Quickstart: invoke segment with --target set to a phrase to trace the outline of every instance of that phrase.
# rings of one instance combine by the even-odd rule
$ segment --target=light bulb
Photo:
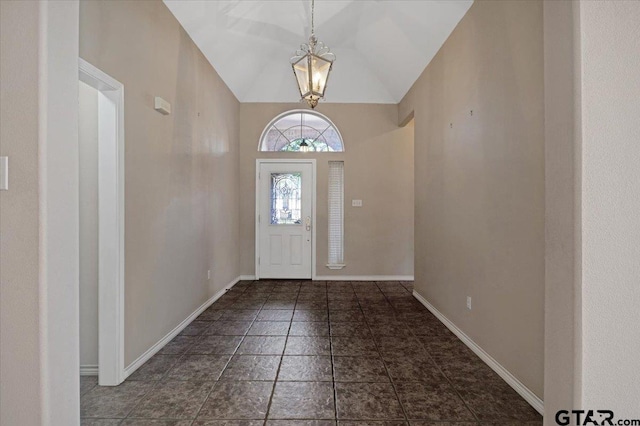
[[[319,72],[315,72],[314,74],[313,72],[313,77],[312,79],[313,83],[314,91],[319,92],[321,92],[321,88],[320,88],[322,80],[322,77],[320,73]]]

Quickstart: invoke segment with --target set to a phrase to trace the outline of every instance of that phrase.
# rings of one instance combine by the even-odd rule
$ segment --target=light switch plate
[[[352,201],[352,207],[362,207],[363,205],[362,200],[358,200],[354,199]]]
[[[0,158],[0,190],[8,190],[8,157],[4,156]]]

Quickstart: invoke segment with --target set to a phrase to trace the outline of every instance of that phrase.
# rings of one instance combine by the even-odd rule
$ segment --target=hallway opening
[[[124,236],[124,86],[119,82],[84,60],[79,59],[79,159],[79,238],[80,348],[80,375],[97,375],[101,386],[114,386],[124,381],[124,261],[125,257]]]

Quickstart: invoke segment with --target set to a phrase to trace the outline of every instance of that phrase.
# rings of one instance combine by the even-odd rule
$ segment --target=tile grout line
[[[293,321],[293,318],[295,314],[295,308],[297,305],[297,300],[299,296],[301,286],[299,286],[296,295],[295,303],[294,304],[292,317],[289,323],[289,327],[285,339],[285,344],[282,350],[282,352],[274,380],[273,385],[267,406],[267,411],[266,409],[263,425],[266,426],[269,416],[276,387],[282,364],[286,351],[289,335]]]
[[[362,312],[365,323],[369,329],[374,344],[387,373],[390,383],[392,387],[397,400],[403,413],[405,422],[409,424],[409,418],[406,411],[404,406],[401,401],[394,382],[389,371],[381,351],[377,343],[373,332],[369,323],[360,303],[360,298],[357,299],[360,311]],[[375,286],[381,291],[385,299],[390,305],[394,312],[394,318],[395,316],[395,309],[390,303],[386,295],[378,285],[375,281]]]
[[[227,368],[233,359],[239,348],[242,343],[246,337],[249,330],[255,321],[260,311],[259,309],[258,312],[249,326],[243,335],[241,340],[236,347],[233,354],[232,353],[225,365],[222,369],[216,381],[207,394],[202,403],[197,411],[195,416],[192,420],[192,426],[197,419],[210,396],[213,391],[217,388],[221,378]],[[246,287],[236,299],[239,300],[243,294],[247,291]],[[204,330],[203,332],[200,336],[204,336]]]
[[[420,340],[417,335],[415,335],[411,328],[407,328],[411,334],[420,344],[422,350],[444,378],[445,378],[450,387],[452,388],[456,395],[464,405],[474,418],[476,423],[477,421],[479,425],[480,420],[478,416],[475,411],[471,409],[467,402],[462,396],[447,374],[443,371],[439,364],[434,359],[430,352],[425,348],[424,344]]]
[[[476,420],[472,420],[469,422],[480,422],[480,420],[476,414],[468,405],[466,401],[462,397],[448,376],[444,372],[441,368],[439,364],[435,362],[429,351],[427,351],[423,344],[414,333],[406,324],[404,320],[402,322],[408,330],[412,337],[414,337],[418,342],[423,352],[432,363],[446,380],[449,385],[453,390],[457,396],[474,418]],[[388,300],[387,294],[383,292],[384,296]],[[396,310],[392,305],[393,310]]]
[[[125,416],[120,423],[122,423],[128,418],[130,418],[131,414],[144,402],[150,397],[151,392],[157,388],[160,383],[182,358],[184,358],[186,354],[186,350],[184,353],[179,355],[175,361],[162,375],[159,380],[153,381],[154,385],[150,388],[132,408]],[[141,380],[141,382],[149,382],[147,381]],[[129,382],[135,382],[133,379]]]
[[[144,402],[148,399],[152,391],[156,389],[159,385],[161,381],[165,376],[177,363],[185,355],[180,355],[177,359],[167,370],[158,381],[152,381],[155,383],[150,388],[132,408],[127,413],[120,423],[122,423]],[[145,382],[144,380],[140,382]],[[133,380],[130,382],[134,382]]]
[[[334,405],[334,418],[337,425],[338,423],[338,408],[337,387],[335,377],[335,373],[334,352],[332,338],[331,313],[329,302],[329,295],[328,288],[326,288],[327,300],[327,321],[329,329],[329,340],[330,356],[331,366],[332,382]],[[325,284],[326,287],[329,284]]]

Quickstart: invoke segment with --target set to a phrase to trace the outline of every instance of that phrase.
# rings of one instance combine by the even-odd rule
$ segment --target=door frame
[[[100,94],[98,104],[98,229],[98,355],[98,378],[100,386],[117,386],[125,380],[124,338],[125,324],[124,320],[125,268],[125,170],[124,91],[124,85],[79,57],[79,80],[98,90]]]
[[[317,174],[316,159],[256,159],[255,190],[255,280],[260,279],[260,271],[258,261],[260,254],[260,225],[258,221],[258,217],[260,212],[260,190],[259,179],[260,169],[262,164],[276,163],[303,164],[311,164],[312,168],[312,204],[311,208],[312,220],[312,225],[311,236],[312,240],[311,253],[311,279],[316,281],[316,228],[316,198]]]

